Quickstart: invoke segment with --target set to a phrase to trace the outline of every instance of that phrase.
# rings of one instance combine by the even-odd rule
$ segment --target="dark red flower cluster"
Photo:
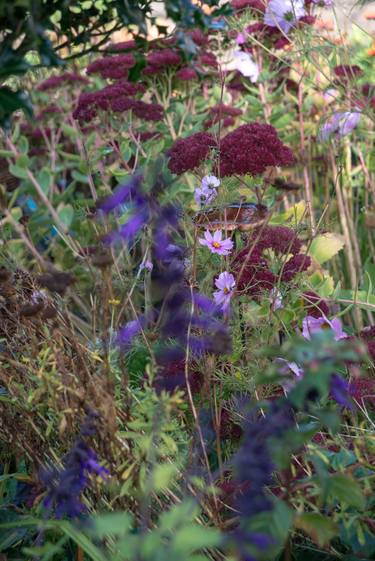
[[[209,40],[209,39],[207,35],[203,33],[201,29],[197,28],[187,32],[187,34],[197,46],[204,46],[208,44]]]
[[[107,86],[102,89],[95,92],[85,93],[79,97],[78,104],[73,114],[73,118],[82,121],[88,122],[95,118],[99,110],[118,112],[122,112],[130,110],[139,118],[151,121],[157,121],[162,119],[163,115],[163,110],[161,106],[157,104],[148,104],[132,98],[136,93],[144,91],[144,87],[140,84],[135,84],[123,81],[123,82]]]
[[[247,91],[245,86],[244,86],[242,74],[240,72],[236,71],[231,79],[227,84],[227,88],[234,91],[235,92],[245,92]]]
[[[214,68],[218,68],[218,62],[216,57],[214,53],[207,51],[200,54],[199,59],[198,59],[200,64],[204,66],[208,66]]]
[[[266,3],[262,0],[232,0],[231,2],[231,6],[236,10],[241,10],[246,8],[250,8],[259,12],[263,12],[265,11]]]
[[[362,69],[357,65],[339,65],[334,68],[334,72],[337,77],[342,78],[349,80],[349,79],[353,79],[362,74]]]
[[[236,285],[238,290],[256,298],[266,291],[272,290],[279,282],[290,282],[297,274],[306,270],[311,264],[310,258],[299,252],[302,245],[296,234],[292,229],[282,226],[264,226],[254,230],[249,240],[248,246],[235,255],[232,265],[232,270],[236,277]],[[288,261],[281,262],[278,274],[270,266],[267,257],[264,252],[271,248],[277,257],[292,255]]]
[[[204,127],[209,128],[214,125],[222,121],[222,127],[231,126],[235,123],[234,117],[238,116],[242,114],[242,110],[237,108],[220,103],[214,106],[209,109],[209,114],[213,117],[204,122]]]
[[[327,303],[319,295],[312,291],[305,291],[302,296],[305,310],[307,315],[317,318],[324,316],[328,316],[329,312],[329,308]]]
[[[184,67],[179,70],[178,70],[176,74],[176,78],[183,81],[189,81],[194,80],[198,78],[197,72],[192,68],[188,67]]]
[[[374,405],[375,405],[375,378],[358,378],[351,381],[349,385],[349,392],[352,398],[358,402],[367,401]]]
[[[48,105],[43,109],[35,116],[35,120],[38,121],[51,118],[54,115],[58,115],[62,113],[62,109],[55,104],[52,104]]]
[[[270,166],[283,166],[292,164],[294,159],[291,150],[281,142],[274,127],[266,124],[252,123],[243,125],[228,134],[221,140],[220,153],[220,173],[222,177],[234,175],[242,175],[249,174],[255,176],[261,174]]]
[[[117,79],[127,78],[129,69],[135,65],[135,59],[133,55],[129,53],[129,54],[116,55],[111,57],[104,57],[96,60],[89,65],[86,70],[88,74],[99,74],[102,78]]]
[[[181,360],[175,361],[162,366],[154,383],[154,386],[157,391],[165,390],[163,391],[174,392],[177,390],[186,390],[185,364],[186,365],[185,360]],[[203,385],[204,379],[202,374],[195,365],[189,365],[188,379],[191,390],[193,394],[198,393]]]
[[[150,53],[146,58],[147,64],[143,71],[144,73],[149,75],[158,74],[162,72],[167,68],[171,66],[177,66],[181,64],[182,60],[180,56],[175,50],[171,49],[165,49],[161,50],[157,50]]]
[[[56,89],[63,85],[70,84],[76,84],[85,85],[89,83],[88,79],[78,74],[70,72],[67,72],[60,75],[52,76],[39,84],[37,87],[37,91],[44,91],[52,89]]]
[[[169,161],[168,166],[171,171],[177,175],[180,175],[185,172],[197,168],[207,157],[211,148],[216,147],[216,142],[214,138],[211,134],[203,132],[199,132],[185,138],[179,139],[176,141],[169,151]]]
[[[365,342],[367,346],[368,352],[373,362],[375,363],[375,326],[371,326],[364,329],[359,334],[361,339]]]
[[[277,49],[282,49],[291,42],[285,35],[284,36],[278,27],[269,26],[262,22],[257,22],[246,27],[246,32],[251,35],[252,34],[256,36],[258,40],[263,42],[265,41],[269,43],[273,47]]]
[[[109,45],[106,50],[109,51],[126,51],[135,49],[137,46],[137,44],[135,40],[130,40],[128,41],[120,42]]]

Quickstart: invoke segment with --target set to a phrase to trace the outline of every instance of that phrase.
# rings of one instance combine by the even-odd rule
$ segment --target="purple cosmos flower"
[[[217,191],[215,189],[211,189],[199,187],[195,189],[194,196],[195,202],[201,207],[205,206],[206,204],[210,204],[215,199],[217,195]]]
[[[332,320],[330,320],[324,316],[319,318],[317,318],[310,316],[306,316],[303,320],[302,326],[303,326],[302,334],[305,339],[310,340],[312,334],[320,331],[323,329],[330,329],[333,331],[335,340],[337,341],[347,337],[347,334],[343,330],[341,322],[339,318],[335,318]]]
[[[213,190],[219,187],[221,182],[220,181],[216,176],[212,175],[207,175],[202,179],[201,184],[202,189],[209,189]]]
[[[298,379],[302,378],[304,374],[304,370],[297,363],[293,362],[289,362],[283,358],[279,357],[274,360],[279,366],[279,373],[283,375],[290,377],[288,380],[282,382],[282,386],[286,392],[290,391],[297,383]]]
[[[235,64],[235,68],[244,76],[250,78],[251,83],[255,83],[258,79],[259,75],[259,68],[257,64],[253,60],[249,53],[241,51],[235,51],[234,54]]]
[[[303,0],[270,0],[267,6],[264,16],[264,23],[272,27],[279,27],[286,35],[300,18],[306,15],[306,13]]]
[[[217,305],[221,306],[223,311],[226,311],[229,306],[230,302],[235,286],[235,280],[233,275],[225,271],[219,275],[219,276],[215,281],[215,285],[219,290],[213,293],[214,299]]]
[[[229,255],[233,247],[233,241],[229,238],[222,240],[222,234],[221,230],[216,230],[213,235],[208,231],[204,233],[205,238],[200,238],[199,243],[204,246],[206,246],[210,249],[212,253],[215,253],[221,255]]]
[[[332,135],[336,133],[338,137],[341,137],[350,134],[358,124],[361,116],[361,112],[351,112],[341,112],[335,113],[331,119],[325,123],[324,123],[319,132],[318,139],[324,142],[328,140]]]
[[[146,270],[150,272],[151,272],[153,268],[153,263],[148,258],[144,263],[143,261],[139,267],[139,271]]]

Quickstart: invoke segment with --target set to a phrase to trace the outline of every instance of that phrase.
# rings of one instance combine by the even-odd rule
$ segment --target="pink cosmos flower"
[[[215,286],[219,289],[213,293],[214,300],[217,305],[222,306],[222,310],[226,311],[230,303],[231,298],[235,287],[235,280],[233,275],[225,271],[219,275],[219,276],[215,281]]]
[[[204,237],[199,239],[199,243],[204,246],[206,246],[214,253],[221,255],[229,255],[233,247],[233,241],[229,238],[223,240],[221,230],[216,230],[213,235],[208,231],[205,232]]]
[[[330,320],[324,316],[317,318],[310,316],[306,316],[303,320],[302,325],[303,329],[302,334],[305,339],[310,340],[312,334],[320,331],[323,329],[330,329],[333,331],[335,340],[337,341],[347,337],[347,334],[343,330],[341,322],[339,318],[335,318],[332,320]]]

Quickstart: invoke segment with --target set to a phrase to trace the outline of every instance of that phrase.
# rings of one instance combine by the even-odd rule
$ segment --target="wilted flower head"
[[[225,271],[219,275],[219,276],[215,281],[215,286],[219,289],[213,293],[216,304],[222,307],[223,311],[226,311],[229,306],[231,298],[232,298],[235,286],[235,280],[233,275]]]
[[[336,133],[338,137],[341,137],[350,134],[358,124],[361,116],[361,113],[358,111],[351,112],[350,110],[346,112],[341,112],[335,113],[331,119],[325,123],[321,128],[318,136],[319,140],[323,141],[327,141],[332,135]]]
[[[255,61],[252,58],[249,53],[242,51],[234,51],[234,65],[237,70],[244,76],[250,78],[251,83],[255,83],[258,79],[259,75],[259,68]]]
[[[335,340],[337,341],[347,337],[347,334],[343,330],[342,324],[339,318],[334,318],[332,321],[325,317],[316,318],[311,316],[306,316],[303,320],[302,325],[303,327],[302,334],[305,339],[310,340],[312,335],[317,332],[319,332],[324,329],[328,329],[333,331]]]
[[[216,230],[213,235],[208,231],[205,232],[204,237],[199,239],[200,244],[209,248],[211,252],[221,255],[229,255],[233,247],[233,241],[229,238],[222,240],[222,230]]]
[[[306,15],[306,12],[303,0],[270,0],[267,6],[264,17],[264,23],[272,27],[279,27],[284,33],[288,33],[292,27],[294,27],[299,19]]]

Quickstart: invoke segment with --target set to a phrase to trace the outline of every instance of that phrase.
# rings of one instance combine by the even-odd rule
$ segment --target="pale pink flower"
[[[222,307],[223,311],[226,311],[230,303],[230,300],[233,295],[233,293],[235,286],[235,280],[233,275],[225,271],[219,275],[219,276],[215,281],[215,286],[219,289],[213,293],[213,296],[216,304]]]
[[[229,255],[233,247],[233,241],[229,238],[223,240],[221,230],[216,230],[213,235],[208,231],[205,232],[204,237],[199,239],[199,243],[204,246],[206,246],[214,253],[221,255]]]

